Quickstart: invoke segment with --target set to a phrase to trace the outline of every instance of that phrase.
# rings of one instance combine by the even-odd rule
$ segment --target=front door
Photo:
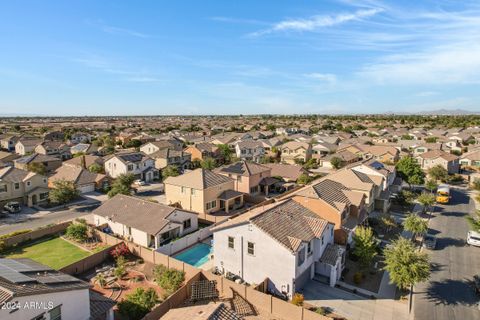
[[[32,196],[32,205],[36,205],[37,203],[37,195],[35,194],[33,195]]]

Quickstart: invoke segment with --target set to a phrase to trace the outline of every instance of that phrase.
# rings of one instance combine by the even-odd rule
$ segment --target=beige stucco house
[[[113,178],[116,178],[123,174],[133,174],[138,179],[149,182],[159,177],[159,173],[155,166],[155,160],[141,152],[128,152],[126,153],[122,153],[111,155],[105,160],[104,165],[106,174]]]
[[[289,164],[295,164],[298,162],[307,162],[312,156],[312,148],[310,143],[304,142],[290,141],[280,146],[281,154],[281,162]]]
[[[234,179],[235,190],[246,194],[255,195],[262,193],[268,195],[269,189],[278,180],[274,179],[271,179],[271,168],[260,164],[244,161],[239,161],[229,165],[222,166],[214,171],[228,177]]]
[[[164,182],[165,187],[166,203],[170,205],[177,205],[184,209],[200,213],[213,213],[221,210],[228,213],[243,206],[244,200],[244,194],[235,190],[234,185],[234,180],[228,177],[202,168],[197,169],[176,177],[168,177]]]
[[[0,204],[1,206],[10,201],[15,201],[28,206],[33,206],[48,200],[49,191],[47,177],[31,172],[12,167],[6,167],[1,169],[0,170]]]
[[[449,153],[439,150],[433,150],[422,154],[416,157],[417,160],[423,170],[427,170],[438,165],[444,167],[448,172],[450,174],[459,173],[459,157]]]

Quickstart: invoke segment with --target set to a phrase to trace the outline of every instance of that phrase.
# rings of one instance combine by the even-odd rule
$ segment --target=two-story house
[[[20,141],[21,136],[15,135],[5,134],[7,135],[1,135],[0,138],[0,148],[9,151],[15,151],[15,146],[18,141],[19,139]]]
[[[259,162],[261,161],[265,154],[265,150],[261,142],[253,140],[247,140],[243,141],[235,142],[235,150],[237,158],[250,161]]]
[[[234,180],[228,177],[202,168],[199,168],[175,177],[169,177],[164,181],[165,189],[166,203],[170,205],[178,205],[184,209],[200,213],[213,213],[219,211],[223,211],[227,213],[243,206],[244,202],[244,194],[234,190]]]
[[[12,167],[0,168],[0,204],[3,208],[4,204],[10,201],[16,201],[28,206],[33,206],[48,200],[49,193],[47,177],[31,172]]]
[[[123,237],[128,240],[145,247],[156,249],[162,245],[174,239],[195,231],[198,229],[198,217],[196,213],[191,212],[181,209],[145,200],[135,197],[118,194],[106,201],[99,207],[93,211],[93,219],[96,226],[107,224],[110,229],[113,233]]]
[[[317,275],[328,278],[329,285],[334,285],[339,278],[343,269],[344,253],[344,247],[333,244],[334,234],[334,225],[319,217],[309,209],[290,199],[254,209],[215,227],[213,237],[214,264],[217,271],[225,275],[236,275],[248,283],[259,283],[268,277],[268,291],[275,294],[280,294],[290,299],[294,293],[299,291],[309,281]]]
[[[165,148],[167,149],[162,149],[148,155],[155,160],[155,167],[160,170],[168,166],[174,166],[182,170],[190,169],[192,165],[191,160],[191,154],[180,150],[181,151],[169,148]]]
[[[310,143],[304,142],[290,141],[280,146],[281,154],[281,162],[289,164],[305,163],[312,158],[312,148]]]
[[[34,151],[39,154],[53,156],[57,157],[63,160],[70,159],[71,157],[70,147],[68,145],[61,141],[53,140],[46,140],[41,143],[35,147]]]
[[[439,165],[446,169],[449,174],[459,173],[459,157],[455,155],[439,150],[433,150],[428,152],[423,153],[416,157],[417,161],[420,165],[423,170],[427,170],[438,165]]]
[[[214,170],[215,172],[233,179],[235,182],[234,190],[251,195],[257,195],[261,193],[268,195],[269,189],[277,180],[273,181],[271,178],[271,168],[260,164],[243,161],[238,161],[238,162],[228,165],[223,166]]]
[[[52,172],[61,166],[62,160],[57,157],[53,156],[36,153],[32,153],[32,154],[24,156],[14,160],[14,167],[25,170],[29,170],[29,166],[33,164],[38,164],[42,165],[45,169],[47,173]]]
[[[198,160],[204,160],[207,158],[218,159],[219,157],[218,147],[215,145],[211,143],[207,142],[200,142],[202,143],[197,143],[194,145],[187,146],[184,151],[191,154],[191,157],[192,161],[197,159]]]
[[[18,140],[16,144],[15,145],[15,152],[20,155],[26,155],[33,152],[37,146],[43,142],[43,139],[29,138],[23,138],[19,140]]]
[[[144,145],[140,146],[140,151],[146,153],[144,154],[150,155],[160,150],[167,149],[173,149],[178,151],[182,150],[182,147],[179,148],[176,142],[178,141],[174,140],[160,140],[158,141],[154,141],[145,143]]]
[[[92,138],[92,136],[91,135],[87,133],[78,132],[73,134],[72,134],[69,140],[72,144],[85,143],[90,143]]]
[[[106,174],[113,178],[116,178],[122,174],[133,174],[135,178],[147,182],[153,181],[159,177],[159,171],[155,167],[155,160],[148,156],[142,152],[127,152],[125,153],[120,153],[111,155],[106,158],[104,164]]]

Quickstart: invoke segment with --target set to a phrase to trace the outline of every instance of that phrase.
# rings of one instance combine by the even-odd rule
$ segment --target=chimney
[[[81,158],[81,167],[85,169],[87,169],[86,166],[86,162],[85,155],[82,155]]]

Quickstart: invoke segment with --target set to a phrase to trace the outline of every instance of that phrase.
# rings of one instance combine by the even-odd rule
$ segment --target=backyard
[[[43,238],[36,241],[18,245],[5,253],[5,258],[29,258],[57,270],[82,259],[92,254],[92,252],[81,248],[59,237],[55,237],[53,238]]]

